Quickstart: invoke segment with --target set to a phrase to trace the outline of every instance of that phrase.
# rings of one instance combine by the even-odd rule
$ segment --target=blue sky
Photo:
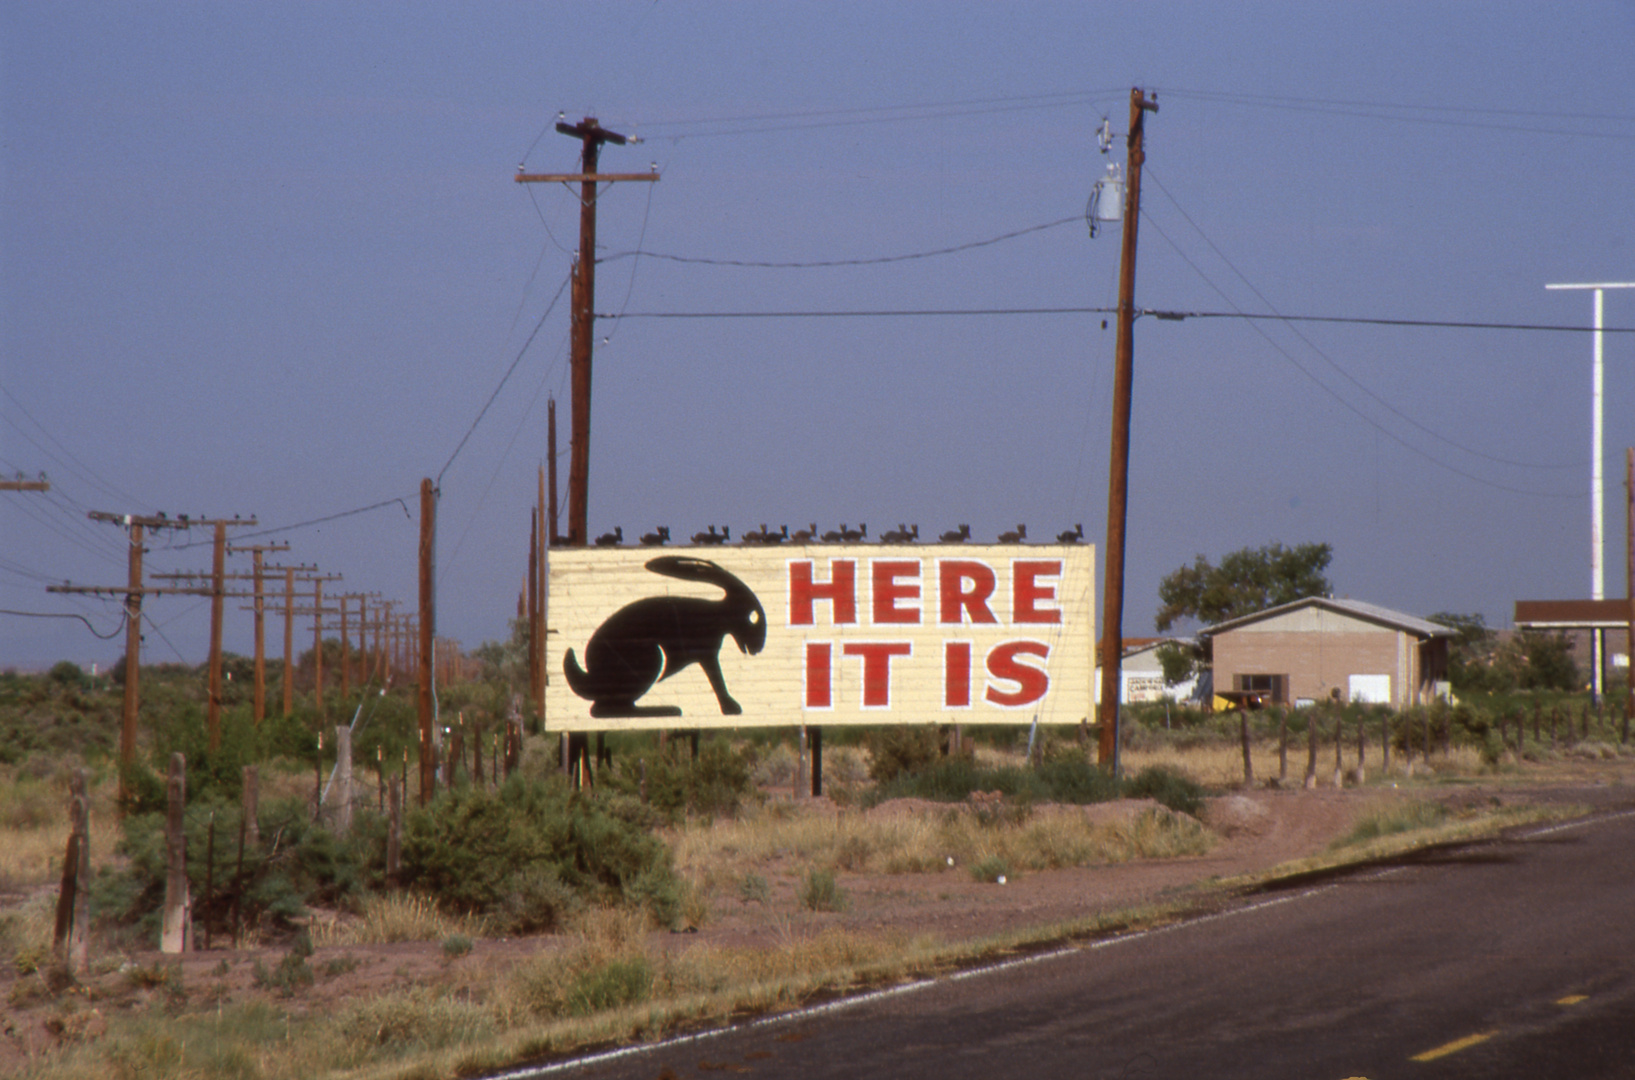
[[[1590,296],[1546,291],[1546,282],[1635,281],[1635,6],[1626,4],[675,4],[11,4],[0,10],[0,469],[50,476],[53,492],[0,494],[0,609],[83,614],[105,635],[119,626],[115,603],[46,594],[46,582],[122,583],[125,537],[85,511],[255,516],[298,559],[345,575],[344,587],[413,602],[416,525],[397,503],[313,526],[290,526],[415,494],[421,477],[440,477],[439,629],[471,646],[503,635],[526,566],[528,517],[552,393],[567,447],[566,303],[550,306],[568,272],[578,207],[562,186],[513,184],[514,170],[572,170],[577,145],[550,130],[560,110],[645,139],[603,152],[606,170],[661,169],[658,184],[615,186],[600,202],[597,310],[598,322],[590,494],[590,531],[775,526],[919,523],[923,535],[969,523],[980,541],[1022,522],[1038,537],[1081,523],[1098,544],[1104,532],[1113,335],[1093,314],[664,320],[651,313],[1111,306],[1116,301],[1117,236],[1088,238],[1081,214],[1105,162],[1094,136],[1103,116],[1123,135],[1132,85],[1154,90],[1136,299],[1142,308],[1586,326]],[[1414,613],[1469,611],[1506,626],[1515,600],[1589,593],[1590,340],[1585,334],[1144,317],[1137,324],[1125,634],[1151,633],[1159,577],[1195,556],[1268,543],[1331,542],[1337,592]],[[1635,335],[1609,334],[1606,345],[1607,593],[1623,592],[1622,449],[1635,441]],[[0,615],[0,666],[114,659],[124,650],[73,620]],[[207,605],[169,597],[150,602],[149,658],[203,660]],[[812,262],[927,252],[1073,219],[959,254],[842,268],[744,268],[660,258]],[[154,542],[152,570],[205,570],[210,551],[201,534]],[[1635,327],[1633,290],[1607,294],[1607,325]],[[250,616],[230,609],[226,647],[250,652]]]

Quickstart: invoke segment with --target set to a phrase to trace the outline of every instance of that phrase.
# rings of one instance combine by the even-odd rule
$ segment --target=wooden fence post
[[[386,868],[388,887],[398,886],[401,867],[401,840],[403,809],[403,784],[398,776],[394,775],[388,779],[387,805],[388,813],[388,829],[386,855]]]
[[[171,755],[167,780],[166,848],[167,860],[166,890],[162,918],[161,951],[166,954],[179,954],[187,951],[190,943],[189,927],[191,912],[186,862],[185,808],[186,798],[186,768],[184,755],[178,752]]]
[[[78,838],[72,912],[69,938],[68,961],[70,971],[76,974],[89,973],[89,892],[91,877],[90,868],[88,775],[84,768],[76,768],[71,775],[70,782],[72,795],[71,822],[73,833]]]
[[[1255,782],[1252,758],[1251,742],[1247,709],[1240,710],[1240,730],[1244,780],[1245,789],[1253,788]]]
[[[1366,741],[1364,719],[1360,714],[1357,720],[1357,746],[1358,764],[1356,770],[1356,781],[1358,785],[1364,784],[1366,779],[1365,763],[1366,747]]]
[[[1337,714],[1336,718],[1334,747],[1335,749],[1334,788],[1343,788],[1343,762],[1342,758],[1343,746],[1343,716]]]
[[[1286,710],[1279,709],[1279,786],[1287,784],[1288,764],[1288,733],[1287,714]]]
[[[259,810],[259,773],[258,766],[248,765],[242,769],[242,807],[244,844],[252,850],[258,848],[260,843],[258,814]]]
[[[349,725],[336,725],[336,741],[337,767],[333,802],[335,811],[334,828],[338,835],[345,836],[351,829],[353,813],[353,765],[351,749],[351,730]]]
[[[1308,761],[1303,786],[1307,790],[1315,789],[1317,782],[1318,716],[1315,705],[1307,708],[1308,744]]]

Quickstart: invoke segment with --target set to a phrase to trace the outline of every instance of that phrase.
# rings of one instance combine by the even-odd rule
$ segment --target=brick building
[[[1426,620],[1360,601],[1311,597],[1207,627],[1198,634],[1210,648],[1215,694],[1235,704],[1299,704],[1331,699],[1385,703],[1401,708],[1430,701],[1445,687],[1449,638],[1453,631]]]

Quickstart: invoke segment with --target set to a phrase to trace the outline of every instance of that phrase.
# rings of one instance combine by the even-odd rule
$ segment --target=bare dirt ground
[[[764,869],[770,895],[761,901],[717,896],[709,918],[684,932],[655,934],[654,945],[667,950],[772,946],[831,927],[899,939],[928,935],[949,942],[974,940],[1179,898],[1214,879],[1256,873],[1321,852],[1361,817],[1398,801],[1434,799],[1457,807],[1560,803],[1602,810],[1635,806],[1635,760],[1622,759],[1473,784],[1243,791],[1210,799],[1202,818],[1219,839],[1211,851],[1201,856],[1023,873],[1001,884],[976,882],[966,867],[921,874],[836,874],[851,903],[844,913],[807,912],[794,897],[798,874],[770,862]],[[0,1024],[0,1075],[10,1074],[66,1038],[96,1037],[109,1013],[170,1003],[194,1008],[220,1001],[268,1000],[295,1013],[330,1010],[338,1004],[397,987],[457,985],[563,943],[560,936],[477,940],[469,954],[450,958],[437,941],[321,948],[307,961],[317,981],[289,999],[256,982],[256,968],[271,972],[288,953],[288,947],[198,950],[182,957],[180,987],[146,975],[172,967],[175,959],[152,952],[124,953],[92,964],[98,973],[65,993],[44,992],[44,974],[20,975],[8,964],[0,976],[0,998],[6,1002]],[[886,815],[946,812],[946,807],[900,799],[868,811],[844,810],[823,799],[802,801],[800,813]],[[1134,800],[1086,807],[1041,807],[1034,812],[1077,814],[1093,821],[1138,814],[1154,804]]]

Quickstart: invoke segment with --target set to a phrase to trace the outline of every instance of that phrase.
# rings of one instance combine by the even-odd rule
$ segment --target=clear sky
[[[1088,539],[1104,537],[1113,334],[1092,314],[663,319],[653,313],[1111,307],[1117,294],[1117,232],[1090,239],[1081,217],[1093,183],[1122,152],[1131,86],[1153,90],[1136,296],[1143,309],[1589,326],[1590,294],[1545,291],[1548,283],[1635,280],[1635,4],[1609,3],[493,3],[394,3],[0,4],[0,472],[48,475],[52,492],[0,494],[0,609],[83,614],[102,635],[120,626],[116,602],[47,594],[46,583],[122,584],[126,538],[85,511],[259,517],[258,542],[289,541],[293,559],[346,575],[343,588],[414,602],[417,485],[440,476],[439,629],[471,646],[504,636],[526,568],[529,516],[553,393],[565,452],[568,410],[565,282],[578,223],[574,192],[513,183],[514,170],[572,171],[578,145],[551,130],[560,111],[646,140],[603,152],[605,170],[661,170],[659,183],[616,185],[600,200],[597,305],[598,321],[590,493],[590,532],[759,526],[917,523],[925,537],[967,522],[979,541],[1024,522],[1037,538],[1083,523]],[[1588,596],[1591,343],[1588,334],[1144,317],[1137,322],[1125,634],[1151,633],[1159,578],[1192,558],[1265,543],[1331,542],[1337,592],[1416,614],[1471,611],[1508,626],[1514,600]],[[1635,334],[1606,337],[1607,593],[1623,593],[1623,448],[1635,444]],[[124,649],[76,620],[0,615],[0,666],[114,660]],[[178,596],[148,602],[147,658],[201,662],[208,648],[207,602]],[[206,534],[156,538],[147,563],[155,571],[208,569]],[[811,263],[931,252],[1050,225],[958,254],[836,267],[748,268],[662,258]],[[1635,328],[1635,290],[1606,295],[1607,325]],[[250,652],[251,617],[231,606],[225,646]],[[1120,140],[1105,158],[1095,136],[1104,115]],[[401,497],[367,513],[301,524]]]

